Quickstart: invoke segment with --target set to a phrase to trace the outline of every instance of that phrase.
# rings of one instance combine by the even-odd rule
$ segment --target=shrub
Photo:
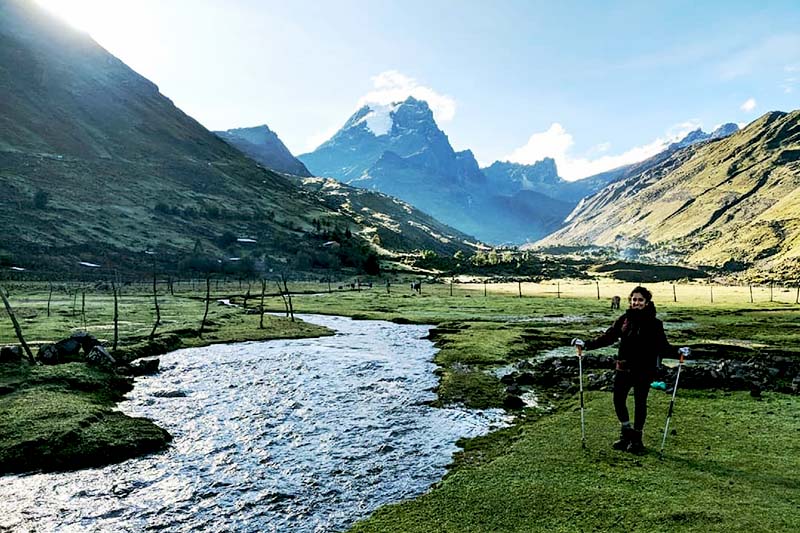
[[[39,189],[34,193],[33,198],[33,204],[36,209],[43,209],[46,207],[49,200],[49,192]]]

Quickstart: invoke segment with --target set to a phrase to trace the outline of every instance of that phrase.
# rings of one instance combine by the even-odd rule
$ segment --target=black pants
[[[621,370],[617,370],[615,374],[613,394],[613,400],[616,414],[620,422],[623,423],[630,420],[627,405],[627,397],[632,388],[634,392],[634,402],[635,412],[634,429],[641,431],[644,427],[647,414],[647,397],[650,389],[651,377],[648,372],[638,373],[630,371]]]

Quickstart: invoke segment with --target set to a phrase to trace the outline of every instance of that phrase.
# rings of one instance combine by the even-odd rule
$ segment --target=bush
[[[33,198],[33,204],[36,209],[43,209],[46,207],[49,200],[49,193],[43,190],[39,189],[34,193]]]

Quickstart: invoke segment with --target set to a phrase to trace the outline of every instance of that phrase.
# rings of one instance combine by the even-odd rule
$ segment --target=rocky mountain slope
[[[214,131],[215,134],[266,168],[279,172],[304,177],[311,177],[311,174],[302,162],[295,158],[275,133],[266,125],[256,127],[231,129],[224,131]]]
[[[634,249],[667,257],[683,258],[690,263],[754,269],[777,277],[800,276],[800,111],[768,113],[729,137],[696,144],[669,152],[659,161],[640,172],[628,172],[626,176],[587,200],[573,214],[568,225],[540,242],[544,245],[571,245],[592,244]]]
[[[176,270],[181,268],[236,269],[245,266],[262,270],[291,268],[297,256],[318,253],[329,256],[323,247],[331,234],[353,233],[352,251],[360,253],[369,242],[358,237],[361,228],[348,215],[331,209],[315,195],[285,178],[261,167],[179,110],[155,85],[129,68],[84,34],[67,27],[31,1],[3,0],[0,4],[0,140],[0,218],[4,233],[0,241],[0,267],[63,275],[106,275],[112,272],[151,270],[154,257],[160,268]],[[428,249],[440,242],[430,237]]]

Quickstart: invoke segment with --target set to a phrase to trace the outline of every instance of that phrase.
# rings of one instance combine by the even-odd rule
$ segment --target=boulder
[[[18,363],[22,360],[23,356],[22,349],[18,346],[3,346],[0,350],[0,363]]]
[[[44,344],[40,346],[36,357],[42,364],[51,365],[59,364],[61,362],[59,356],[59,352],[54,344]]]
[[[84,354],[88,355],[92,349],[96,346],[101,345],[101,342],[95,337],[87,332],[81,332],[83,331],[74,333],[70,337],[70,339],[73,339],[78,342],[83,350]]]
[[[99,366],[108,368],[116,366],[116,361],[102,345],[97,345],[91,349],[91,350],[86,356],[87,363],[91,365]]]
[[[131,375],[135,376],[150,375],[158,372],[159,368],[160,360],[156,358],[154,359],[144,359],[138,360],[132,363],[129,368]]]
[[[79,354],[82,346],[78,340],[71,337],[59,341],[54,345],[59,355],[59,360],[63,361],[66,358],[74,358]]]

